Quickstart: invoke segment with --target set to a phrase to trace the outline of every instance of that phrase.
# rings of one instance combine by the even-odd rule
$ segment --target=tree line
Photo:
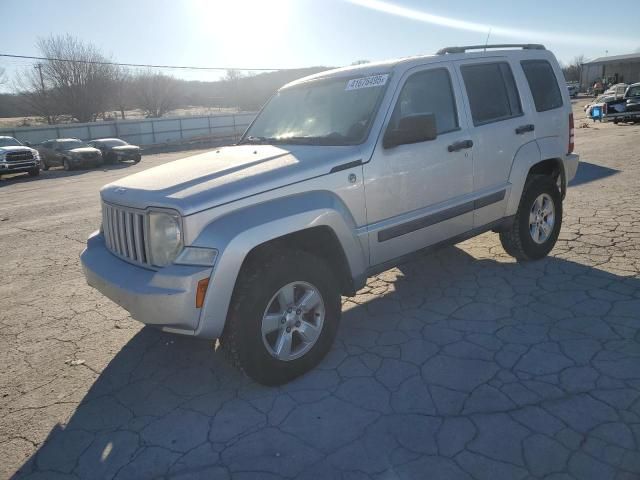
[[[262,73],[257,75],[247,75],[232,69],[219,81],[207,82],[182,80],[153,69],[132,69],[116,65],[91,43],[84,42],[70,35],[43,37],[37,41],[38,55],[47,59],[19,73],[13,83],[13,93],[0,95],[0,117],[21,116],[38,116],[50,124],[67,121],[90,122],[100,119],[126,118],[128,111],[138,109],[148,118],[161,117],[178,108],[191,106],[243,110],[256,110],[280,87],[287,82],[327,69],[322,67]],[[0,82],[7,82],[7,75],[0,71]]]

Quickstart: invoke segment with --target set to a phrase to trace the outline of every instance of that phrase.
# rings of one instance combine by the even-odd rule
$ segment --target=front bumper
[[[36,168],[39,168],[40,163],[39,160],[25,160],[27,161],[5,162],[0,162],[0,174],[6,174],[27,172]]]
[[[172,265],[157,271],[130,264],[110,253],[105,244],[104,237],[99,232],[95,232],[88,238],[87,247],[80,256],[87,283],[128,311],[133,318],[145,324],[156,326],[166,331],[189,335],[194,335],[199,323],[201,310],[195,307],[196,290],[198,281],[210,277],[213,268]]]

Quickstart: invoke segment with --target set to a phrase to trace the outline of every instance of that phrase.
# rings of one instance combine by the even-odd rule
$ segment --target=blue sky
[[[134,63],[151,63],[233,67],[281,68],[320,65],[342,66],[360,59],[374,60],[434,52],[442,46],[484,43],[488,30],[492,29],[490,42],[521,42],[545,43],[562,62],[583,54],[588,58],[634,52],[640,48],[640,31],[637,17],[623,13],[603,15],[608,19],[603,26],[600,11],[609,8],[607,2],[587,0],[568,2],[545,0],[522,2],[482,0],[229,0],[117,0],[101,1],[79,0],[0,0],[0,53],[36,55],[35,42],[39,36],[69,33],[94,44],[115,61]],[[8,60],[0,57],[0,63],[12,79],[22,67],[31,67],[32,61]],[[175,76],[205,80],[218,78],[219,72],[189,73],[174,71]]]

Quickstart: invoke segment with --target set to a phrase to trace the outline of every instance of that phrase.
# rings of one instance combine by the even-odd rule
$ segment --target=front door
[[[456,100],[460,95],[460,89],[451,64],[445,61],[409,70],[400,82],[382,131],[397,125],[403,116],[431,113],[435,115],[438,135],[436,139],[419,143],[402,145],[384,149],[381,134],[370,162],[364,165],[365,188],[370,255],[370,265],[377,265],[462,233],[472,228],[473,206],[468,202],[473,188],[472,165],[472,146],[462,105]]]

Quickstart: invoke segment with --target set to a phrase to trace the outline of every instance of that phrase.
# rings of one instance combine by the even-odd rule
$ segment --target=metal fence
[[[255,116],[255,112],[229,114],[215,114],[203,116],[176,117],[97,122],[89,123],[61,124],[38,127],[20,127],[8,129],[0,129],[0,135],[7,135],[32,144],[37,144],[49,139],[73,137],[86,141],[91,139],[116,137],[133,144],[145,146],[164,144],[176,144],[198,140],[209,141],[235,141],[242,135]]]

